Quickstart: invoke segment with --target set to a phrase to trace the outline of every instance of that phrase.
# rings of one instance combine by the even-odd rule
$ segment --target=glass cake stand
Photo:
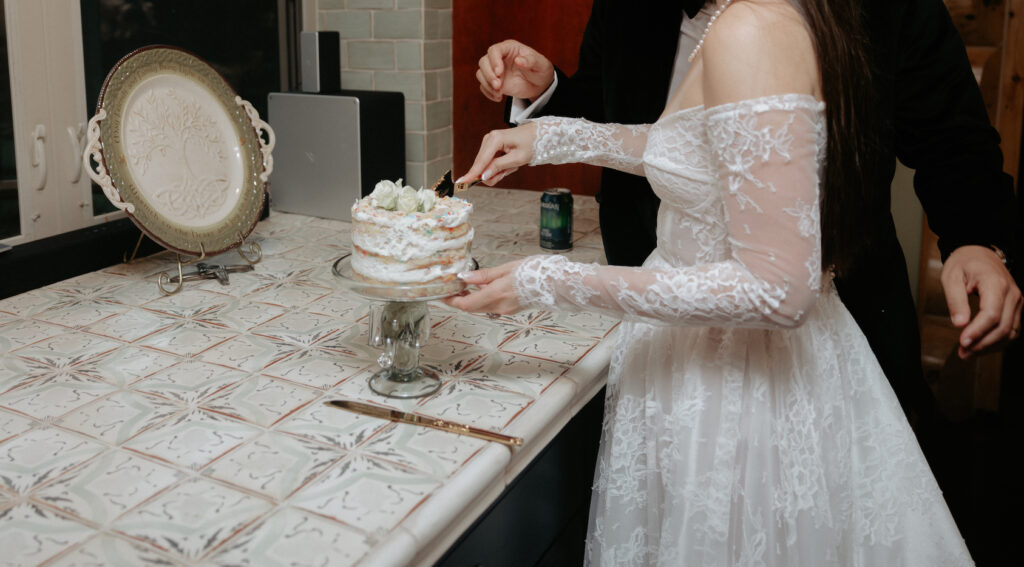
[[[369,301],[369,346],[383,347],[384,351],[377,359],[382,369],[369,378],[370,389],[379,394],[396,398],[414,398],[430,395],[440,388],[441,382],[436,373],[419,366],[419,349],[428,337],[429,329],[427,301],[447,298],[464,290],[467,285],[459,279],[441,283],[410,285],[385,285],[368,283],[355,279],[350,262],[351,255],[346,255],[335,261],[332,268],[333,273],[345,287]]]

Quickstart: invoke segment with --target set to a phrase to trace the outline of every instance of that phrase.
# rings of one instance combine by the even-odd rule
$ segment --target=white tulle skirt
[[[610,370],[605,418],[585,555],[591,565],[740,566],[913,566],[973,565],[968,552],[899,404],[859,328],[829,283],[803,326],[789,330],[660,327],[643,324],[624,324]]]

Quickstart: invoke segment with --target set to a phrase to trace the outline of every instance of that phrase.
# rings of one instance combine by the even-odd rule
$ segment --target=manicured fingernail
[[[965,348],[969,347],[972,344],[973,340],[969,337],[965,338],[961,341],[962,346]]]
[[[464,182],[464,180],[465,176],[462,176],[454,181],[454,183],[460,184]]]
[[[460,279],[460,280],[464,280],[468,278],[470,276],[470,272],[459,272],[456,277]]]
[[[487,181],[493,174],[492,170],[487,170],[482,174],[481,179],[483,181]]]
[[[968,318],[967,316],[962,314],[957,314],[953,319],[953,324],[959,326],[964,324],[967,322]]]

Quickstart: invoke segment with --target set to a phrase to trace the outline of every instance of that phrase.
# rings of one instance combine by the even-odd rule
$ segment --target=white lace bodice
[[[652,125],[595,124],[584,120],[553,117],[539,118],[532,164],[582,162],[645,175],[662,201],[658,222],[658,247],[641,268],[575,264],[560,256],[534,256],[521,263],[515,273],[517,291],[523,304],[549,308],[598,310],[614,313],[627,319],[681,325],[765,327],[790,327],[800,324],[821,290],[819,179],[825,144],[824,104],[809,95],[772,95],[709,108],[697,107],[670,113]]]
[[[670,113],[651,126],[595,125],[578,119],[539,119],[534,163],[580,161],[645,174],[659,197],[658,246],[640,269],[573,263],[561,256],[533,256],[515,269],[516,289],[523,303],[548,308],[608,311],[626,318],[609,366],[605,420],[593,494],[585,563],[592,566],[674,565],[788,567],[816,565],[970,566],[971,560],[897,402],[868,345],[831,285],[821,285],[819,183],[825,145],[824,104],[807,95],[780,95]]]

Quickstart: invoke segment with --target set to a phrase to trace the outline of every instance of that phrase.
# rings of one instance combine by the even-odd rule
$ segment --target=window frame
[[[19,234],[0,241],[14,246],[125,217],[121,211],[92,216],[91,181],[82,166],[81,152],[84,147],[87,120],[81,22],[78,4],[69,0],[5,0],[4,4],[10,75],[12,112],[20,228]]]
[[[0,239],[0,243],[15,246],[126,218],[126,214],[119,210],[93,215],[93,185],[83,165],[82,155],[86,142],[86,128],[92,113],[87,104],[81,8],[78,0],[4,0],[10,78],[20,230],[17,235]],[[316,0],[277,0],[282,91],[294,89],[299,82],[298,32],[316,21]],[[41,189],[37,189],[40,180],[46,180]]]

